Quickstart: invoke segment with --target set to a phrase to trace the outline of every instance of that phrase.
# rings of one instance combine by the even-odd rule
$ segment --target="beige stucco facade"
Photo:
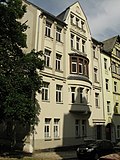
[[[85,138],[89,138],[100,139],[106,138],[105,131],[105,125],[110,122],[113,114],[112,108],[108,115],[107,110],[106,101],[111,101],[112,104],[114,100],[112,89],[113,91],[112,85],[109,85],[110,89],[109,92],[106,92],[105,87],[105,79],[109,79],[110,84],[114,83],[113,82],[111,73],[109,69],[110,65],[110,57],[103,53],[102,54],[100,49],[102,44],[92,38],[86,16],[85,15],[79,3],[77,2],[68,7],[68,8],[59,15],[57,17],[30,3],[26,1],[24,2],[27,6],[27,12],[23,17],[22,21],[27,23],[28,27],[27,34],[27,44],[28,48],[24,52],[28,52],[34,49],[38,51],[42,50],[44,54],[43,58],[45,59],[45,65],[44,69],[41,73],[43,80],[43,86],[41,90],[41,94],[37,93],[37,97],[40,108],[39,123],[35,127],[35,131],[31,134],[30,138],[30,142],[34,149],[34,150],[58,147],[64,146],[77,145],[81,143]],[[107,59],[108,64],[108,68],[104,70],[104,59]]]

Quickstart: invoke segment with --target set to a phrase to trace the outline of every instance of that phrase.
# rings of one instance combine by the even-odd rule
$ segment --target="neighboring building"
[[[108,116],[106,117],[106,121],[107,119],[109,120],[105,122],[108,123],[106,127],[107,127],[107,138],[114,141],[119,140],[120,140],[120,38],[119,36],[115,36],[103,42],[103,49],[106,53],[108,56],[106,57],[109,57],[106,62],[108,68],[105,69],[107,69],[105,72],[106,76],[109,72],[109,78],[107,75],[106,79],[106,88],[108,83],[108,89],[106,89],[107,91],[108,96],[107,99],[105,99],[107,103],[107,110]]]
[[[41,74],[43,77],[43,82],[42,93],[37,95],[38,102],[40,105],[40,112],[38,124],[35,127],[35,131],[29,138],[29,143],[32,144],[35,150],[65,146],[76,145],[80,144],[85,138],[90,138],[101,139],[105,138],[110,139],[106,135],[106,130],[110,129],[108,124],[112,124],[113,115],[115,116],[114,121],[119,116],[112,111],[112,105],[116,99],[113,97],[113,93],[118,97],[118,103],[120,96],[120,91],[113,92],[112,83],[115,89],[115,84],[120,86],[118,78],[119,76],[113,80],[113,75],[110,68],[111,62],[110,54],[103,48],[101,53],[101,46],[105,47],[105,43],[98,42],[98,41],[91,37],[91,35],[87,19],[78,1],[67,8],[67,9],[57,16],[52,15],[39,7],[25,0],[24,1],[27,6],[27,12],[21,21],[26,22],[29,27],[27,31],[27,42],[28,48],[24,51],[28,52],[33,48],[37,51],[43,50],[44,55],[45,67]],[[120,130],[118,120],[117,131],[117,136],[119,137]],[[115,47],[119,50],[117,42]],[[119,60],[117,62],[118,65]],[[108,127],[106,127],[107,123]]]

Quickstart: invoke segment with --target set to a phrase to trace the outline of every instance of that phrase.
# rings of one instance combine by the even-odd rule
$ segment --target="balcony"
[[[69,111],[71,113],[80,114],[88,116],[90,116],[91,112],[90,109],[90,105],[84,104],[72,104]]]

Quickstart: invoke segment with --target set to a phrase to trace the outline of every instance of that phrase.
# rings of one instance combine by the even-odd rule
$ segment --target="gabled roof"
[[[68,25],[61,19],[60,19],[47,11],[39,7],[31,2],[27,0],[23,0],[24,2],[31,5],[39,10],[41,10],[42,13],[47,16],[54,20],[59,21],[59,23],[63,24],[64,25]]]
[[[113,37],[102,42],[103,44],[103,49],[105,52],[109,52],[109,53],[113,50],[114,46],[118,39],[120,42],[120,38],[119,35],[114,37]]]

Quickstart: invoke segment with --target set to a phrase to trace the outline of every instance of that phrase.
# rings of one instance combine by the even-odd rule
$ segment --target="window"
[[[89,101],[89,89],[86,89],[86,100],[88,104]]]
[[[45,101],[49,100],[49,83],[45,82],[43,82],[42,93],[42,100],[47,100]]]
[[[104,58],[104,69],[107,69],[107,60],[108,59]]]
[[[75,135],[76,137],[80,137],[80,120],[75,120]]]
[[[114,110],[115,114],[118,114],[119,112],[119,103],[116,102],[116,104]]]
[[[106,89],[108,92],[109,88],[109,80],[107,79],[105,79],[106,85]]]
[[[78,28],[79,24],[79,20],[80,19],[76,18],[76,25]]]
[[[60,134],[60,129],[59,131],[60,125],[60,119],[54,119],[54,138],[59,138]]]
[[[117,137],[119,140],[120,136],[120,125],[117,125]]]
[[[72,15],[70,16],[71,24],[73,24],[74,20],[74,16]]]
[[[58,54],[56,54],[56,70],[61,70],[61,58],[62,56]]]
[[[71,66],[72,64],[71,69],[72,73],[77,73],[77,58],[76,57],[72,57],[72,61]]]
[[[86,120],[82,120],[82,137],[85,137],[86,135]]]
[[[94,82],[98,82],[98,71],[95,67],[94,70]]]
[[[83,88],[79,88],[79,93],[80,99],[80,103],[83,103]]]
[[[110,101],[107,101],[107,112],[110,113]]]
[[[56,102],[62,102],[62,86],[60,85],[56,85]]]
[[[95,93],[95,104],[96,108],[99,108],[99,93]]]
[[[120,51],[118,50],[116,50],[116,55],[119,59],[120,57]]]
[[[83,60],[81,59],[79,59],[79,74],[83,74]]]
[[[50,22],[46,21],[46,25],[45,36],[51,37],[50,36],[51,32],[51,28],[52,24]]]
[[[84,23],[85,22],[81,21],[81,27],[83,31],[84,29]]]
[[[61,40],[61,31],[62,29],[58,27],[56,29],[56,40],[60,42]]]
[[[50,138],[51,137],[50,128],[51,119],[49,118],[45,118],[45,122],[44,131],[44,135],[45,139]]]
[[[76,49],[79,50],[80,49],[79,45],[80,47],[80,38],[78,37],[76,37]]]
[[[114,62],[112,62],[112,72],[116,73],[116,63]]]
[[[120,65],[118,65],[118,67],[117,72],[119,76],[120,74]]]
[[[75,103],[75,87],[71,87],[71,97],[72,103]]]
[[[45,48],[45,53],[44,58],[45,62],[45,66],[50,67],[50,57],[51,51],[46,49]]]
[[[75,35],[71,34],[71,48],[74,48],[74,36]]]
[[[117,82],[114,81],[114,92],[117,92]]]
[[[93,46],[93,58],[97,58],[96,59],[98,58],[96,52],[96,46]]]
[[[82,40],[82,52],[85,53],[85,42],[86,41]]]

